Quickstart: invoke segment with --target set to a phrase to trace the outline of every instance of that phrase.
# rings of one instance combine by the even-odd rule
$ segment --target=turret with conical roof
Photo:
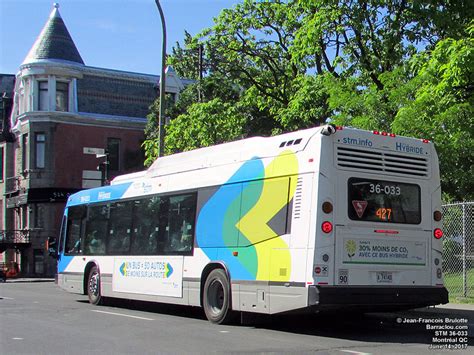
[[[66,27],[59,13],[59,4],[55,3],[49,18],[44,27],[27,56],[22,64],[27,64],[45,60],[58,60],[76,63],[84,65],[84,63]]]

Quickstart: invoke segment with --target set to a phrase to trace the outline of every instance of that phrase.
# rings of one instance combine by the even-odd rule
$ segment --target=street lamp
[[[162,61],[160,83],[160,99],[159,122],[159,145],[158,156],[161,157],[164,155],[164,122],[165,100],[165,78],[166,56],[166,27],[164,15],[159,0],[155,0],[156,5],[159,11],[162,25],[163,38],[162,49]]]

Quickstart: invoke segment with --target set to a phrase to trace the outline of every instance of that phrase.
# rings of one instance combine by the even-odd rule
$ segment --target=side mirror
[[[57,258],[58,256],[57,243],[57,239],[54,237],[48,237],[47,241],[46,242],[46,249],[51,257]]]

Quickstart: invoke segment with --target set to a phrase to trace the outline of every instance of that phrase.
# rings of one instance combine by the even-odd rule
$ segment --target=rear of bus
[[[433,144],[428,141],[396,136],[382,132],[371,132],[347,128],[339,128],[322,136],[321,157],[317,197],[318,205],[315,258],[313,275],[315,286],[310,288],[309,303],[320,308],[355,308],[359,310],[379,310],[413,308],[448,302],[448,294],[443,284],[442,271],[442,244],[441,195],[438,160]]]

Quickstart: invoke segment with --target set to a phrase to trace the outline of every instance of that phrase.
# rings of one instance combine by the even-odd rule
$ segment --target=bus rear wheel
[[[97,266],[93,266],[90,271],[88,276],[87,289],[88,298],[90,303],[96,305],[97,305],[101,304],[102,299],[100,287],[100,274],[98,269]]]
[[[231,322],[234,314],[231,310],[231,298],[230,283],[224,270],[220,269],[215,269],[209,274],[204,285],[203,306],[207,318],[211,323],[220,324],[225,324]]]

